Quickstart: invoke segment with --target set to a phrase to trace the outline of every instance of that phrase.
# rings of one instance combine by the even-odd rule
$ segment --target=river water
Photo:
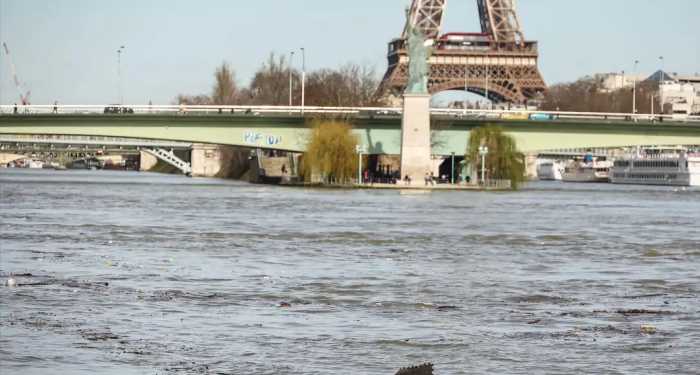
[[[661,187],[536,183],[517,193],[444,192],[422,195],[402,195],[397,191],[306,190],[217,180],[118,172],[40,171],[0,169],[0,276],[16,278],[18,287],[0,287],[0,366],[2,373],[41,374],[393,374],[401,367],[432,361],[436,374],[698,374],[700,359],[700,191]]]

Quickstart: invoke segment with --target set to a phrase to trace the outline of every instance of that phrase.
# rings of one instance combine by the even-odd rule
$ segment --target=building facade
[[[669,114],[692,115],[700,114],[700,76],[690,76],[672,75],[672,80],[666,80],[661,83],[659,93],[664,113]]]
[[[610,73],[598,74],[594,77],[601,83],[602,90],[606,92],[611,92],[622,89],[627,88],[632,88],[635,82],[639,83],[647,77],[640,75],[632,75],[623,73]]]

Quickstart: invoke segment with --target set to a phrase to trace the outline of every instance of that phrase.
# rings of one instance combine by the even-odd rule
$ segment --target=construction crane
[[[28,89],[25,94],[20,81],[17,75],[16,68],[12,60],[9,49],[6,43],[3,41],[3,47],[9,62],[11,69],[14,83],[19,94],[21,105],[30,105],[29,98],[31,93]]]

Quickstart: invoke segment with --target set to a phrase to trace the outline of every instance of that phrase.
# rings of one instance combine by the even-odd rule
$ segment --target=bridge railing
[[[306,114],[360,114],[364,112],[371,112],[401,115],[401,108],[370,107],[340,107],[260,106],[206,105],[23,105],[0,105],[0,114],[15,114],[19,115],[44,114],[104,114],[108,115],[123,114],[178,114],[182,115],[189,114],[240,114],[256,115],[269,114],[295,114],[299,115]]]
[[[208,115],[219,114],[257,116],[272,115],[297,116],[332,115],[363,116],[379,116],[400,117],[403,112],[402,108],[396,107],[342,107],[256,106],[198,105],[30,105],[23,106],[0,105],[0,115],[34,115],[51,114],[94,115],[98,114],[111,115],[147,114],[160,115]],[[486,120],[517,120],[540,121],[571,120],[657,122],[700,122],[700,116],[655,114],[610,113],[589,112],[546,111],[526,109],[463,109],[431,108],[431,115],[459,118],[472,118]]]
[[[522,110],[515,109],[511,110],[458,109],[435,108],[431,110],[431,114],[462,118],[475,118],[505,120],[551,121],[556,120],[616,120],[632,121],[641,122],[656,121],[660,122],[667,121],[700,122],[700,116],[653,114],[614,113],[586,112],[548,111],[526,109]]]

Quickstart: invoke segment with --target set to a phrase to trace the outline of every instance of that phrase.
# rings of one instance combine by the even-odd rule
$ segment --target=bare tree
[[[256,73],[250,85],[250,93],[252,104],[269,105],[284,105],[288,104],[289,88],[289,81],[290,69],[293,79],[293,84],[298,87],[295,83],[299,81],[299,73],[291,69],[284,56],[281,55],[277,57],[274,53],[271,53],[268,59]]]
[[[211,98],[212,104],[221,105],[231,105],[236,104],[237,90],[234,73],[230,66],[227,62],[223,62],[216,70],[214,75],[215,77],[215,82]]]
[[[375,95],[379,82],[375,70],[370,67],[353,64],[348,64],[336,70],[332,69],[322,69],[311,73],[308,77],[306,87],[306,104],[317,106],[372,106],[381,105],[381,103]]]
[[[550,87],[545,95],[542,105],[543,110],[559,111],[631,113],[633,104],[632,95],[636,93],[637,113],[650,113],[653,99],[655,111],[660,110],[657,94],[658,90],[658,82],[644,81],[637,84],[636,90],[629,88],[623,88],[613,91],[605,90],[601,82],[591,77],[584,77],[574,82],[554,85]]]
[[[174,101],[177,105],[208,105],[212,102],[210,97],[206,95],[189,95],[179,94]]]
[[[235,73],[228,63],[224,62],[214,71],[215,83],[210,97],[205,95],[179,95],[176,99],[177,104],[200,104],[231,105],[235,104],[252,105],[287,105],[289,101],[290,73],[293,87],[292,94],[293,104],[297,105],[301,103],[301,74],[291,67],[285,56],[272,53],[255,74],[249,87],[238,88],[235,82]],[[306,104],[312,106],[381,106],[385,104],[375,95],[380,81],[375,69],[367,65],[347,64],[338,69],[322,69],[308,73],[306,84]]]

